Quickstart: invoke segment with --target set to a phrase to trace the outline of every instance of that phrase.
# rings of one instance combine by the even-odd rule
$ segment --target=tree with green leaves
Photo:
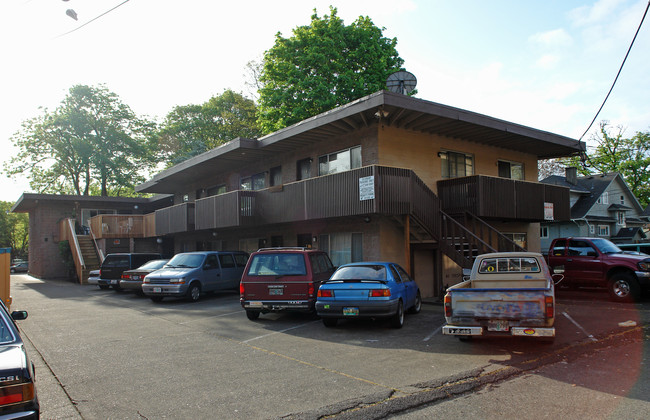
[[[601,122],[599,133],[592,136],[592,141],[597,144],[594,151],[587,153],[585,158],[574,157],[562,161],[567,166],[576,166],[581,175],[588,175],[617,172],[621,175],[632,192],[644,207],[650,204],[650,132],[637,132],[630,138],[623,137],[624,133],[623,127],[618,127],[613,131],[607,122]]]
[[[169,165],[177,164],[191,157],[202,153],[238,137],[247,138],[257,138],[261,133],[258,126],[256,113],[257,109],[253,101],[231,90],[225,90],[222,94],[214,96],[202,105],[193,105],[177,106],[167,115],[156,135],[160,149],[167,157]]]
[[[144,181],[146,173],[157,162],[156,149],[147,136],[155,129],[153,123],[137,117],[132,110],[104,86],[94,87],[83,85],[72,86],[62,103],[52,113],[45,109],[43,114],[24,122],[21,130],[12,137],[12,141],[19,151],[4,167],[6,175],[27,174],[32,189],[42,193],[89,195],[94,191],[103,196],[112,195],[132,195],[135,185]]]
[[[13,203],[0,201],[0,248],[11,248],[12,258],[26,258],[28,254],[29,226],[29,219],[27,214],[23,213],[10,213]]]
[[[314,9],[310,25],[294,28],[292,37],[284,38],[280,33],[276,34],[275,45],[265,53],[260,78],[261,87],[259,93],[259,120],[264,133],[272,132],[347,103],[385,88],[387,76],[401,69],[403,62],[396,49],[397,39],[382,36],[384,28],[376,27],[370,18],[361,16],[350,25],[345,25],[342,19],[337,16],[337,9],[330,6],[330,15],[319,17]]]

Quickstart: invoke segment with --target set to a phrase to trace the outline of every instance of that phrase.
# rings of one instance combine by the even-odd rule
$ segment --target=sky
[[[648,4],[647,0],[343,0],[210,1],[201,0],[2,0],[0,7],[0,151],[0,163],[4,164],[16,151],[11,140],[23,121],[43,114],[43,108],[54,111],[74,84],[105,85],[137,114],[161,121],[176,105],[200,104],[230,88],[254,99],[255,94],[247,84],[246,63],[261,59],[264,52],[273,46],[277,32],[288,38],[297,26],[308,25],[315,8],[321,17],[333,6],[347,25],[361,16],[369,16],[386,37],[397,38],[397,50],[405,62],[403,67],[417,77],[418,98],[468,110],[579,140],[595,116],[615,78]],[[650,129],[650,15],[641,29],[612,94],[585,139],[589,146],[600,121],[608,121],[612,127],[623,127],[625,138]],[[0,173],[0,200],[13,202],[30,189],[26,178],[10,179]],[[75,9],[78,21],[66,16],[66,9]]]

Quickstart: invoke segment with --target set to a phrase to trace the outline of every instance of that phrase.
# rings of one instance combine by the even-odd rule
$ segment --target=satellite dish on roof
[[[401,70],[392,74],[388,77],[386,85],[389,91],[402,94],[406,94],[410,93],[414,89],[417,84],[417,79],[411,72]]]

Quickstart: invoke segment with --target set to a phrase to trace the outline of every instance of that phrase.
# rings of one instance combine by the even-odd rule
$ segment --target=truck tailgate
[[[452,318],[470,318],[478,319],[482,318],[503,319],[542,319],[545,315],[545,303],[546,289],[455,289],[451,294],[453,313]]]
[[[249,300],[303,300],[309,298],[309,290],[312,286],[312,282],[302,279],[292,279],[288,277],[277,279],[272,276],[263,276],[255,281],[250,281],[245,284],[245,292],[244,299]]]

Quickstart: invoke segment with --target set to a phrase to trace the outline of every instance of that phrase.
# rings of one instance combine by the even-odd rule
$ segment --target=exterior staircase
[[[82,277],[80,280],[81,283],[85,283],[87,281],[88,275],[91,270],[95,270],[99,269],[100,265],[100,261],[95,248],[92,238],[88,235],[77,235],[77,238],[81,252],[85,265],[82,271]]]

